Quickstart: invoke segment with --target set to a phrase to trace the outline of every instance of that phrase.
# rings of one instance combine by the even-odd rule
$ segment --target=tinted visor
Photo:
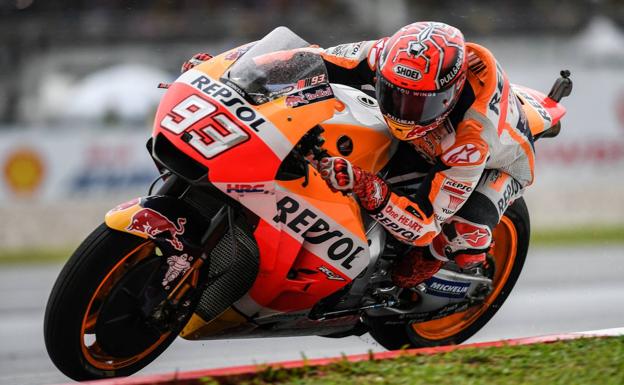
[[[418,125],[424,126],[432,123],[439,117],[446,113],[454,104],[457,91],[457,87],[452,86],[445,90],[434,92],[413,91],[396,86],[391,83],[378,73],[378,78],[376,86],[376,95],[381,111],[384,115],[388,115],[400,123]]]

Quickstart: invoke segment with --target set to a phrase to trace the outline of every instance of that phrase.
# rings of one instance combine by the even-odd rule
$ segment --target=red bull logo
[[[296,107],[303,104],[308,104],[309,102],[303,94],[302,92],[298,92],[300,93],[294,95],[290,95],[286,97],[285,102],[287,107]]]
[[[180,251],[183,250],[183,244],[179,241],[178,236],[184,234],[185,231],[184,226],[187,221],[185,218],[177,218],[177,225],[158,212],[148,208],[144,208],[132,215],[131,223],[127,228],[129,231],[142,233],[147,235],[148,237],[153,238],[162,233],[169,232],[170,236],[167,240],[175,249]]]

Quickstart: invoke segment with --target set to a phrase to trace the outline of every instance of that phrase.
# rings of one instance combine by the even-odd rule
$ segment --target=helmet
[[[445,120],[459,98],[466,77],[467,65],[463,34],[456,28],[443,23],[431,22],[417,22],[404,27],[387,40],[380,54],[377,67],[376,95],[383,115],[393,135],[401,140],[411,140],[422,136],[436,127]]]

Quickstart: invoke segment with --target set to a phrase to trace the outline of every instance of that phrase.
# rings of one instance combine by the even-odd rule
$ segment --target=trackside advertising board
[[[33,204],[52,204],[58,201],[87,201],[108,200],[116,197],[123,198],[145,194],[147,187],[158,174],[145,147],[145,143],[149,136],[149,132],[101,131],[80,132],[48,130],[18,130],[6,132],[0,131],[0,168],[2,172],[0,180],[0,205],[4,206],[19,202],[29,202]]]

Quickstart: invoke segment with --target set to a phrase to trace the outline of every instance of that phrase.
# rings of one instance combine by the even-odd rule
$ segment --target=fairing
[[[523,109],[527,117],[532,134],[535,136],[548,129],[556,125],[566,113],[565,107],[551,99],[547,96],[540,92],[527,87],[513,84],[512,89],[516,95],[520,98]]]
[[[343,288],[368,266],[370,257],[359,205],[352,197],[332,192],[313,167],[308,166],[308,175],[294,180],[278,180],[276,176],[283,161],[307,132],[320,124],[326,129],[326,139],[333,142],[328,152],[337,155],[339,138],[348,135],[355,145],[346,157],[376,172],[388,162],[392,141],[376,108],[362,106],[356,98],[365,96],[359,90],[350,93],[339,87],[340,100],[336,99],[319,55],[302,40],[294,38],[280,29],[258,42],[216,57],[186,72],[169,88],[157,111],[153,134],[156,149],[160,140],[169,141],[181,157],[189,157],[206,169],[209,182],[258,216],[254,234],[260,256],[260,272],[250,292],[216,320],[204,320],[196,314],[181,335],[187,339],[214,338],[233,322],[242,331],[250,327],[239,319],[254,320],[281,315],[305,314],[322,299]],[[281,37],[288,37],[289,42],[274,41]]]

